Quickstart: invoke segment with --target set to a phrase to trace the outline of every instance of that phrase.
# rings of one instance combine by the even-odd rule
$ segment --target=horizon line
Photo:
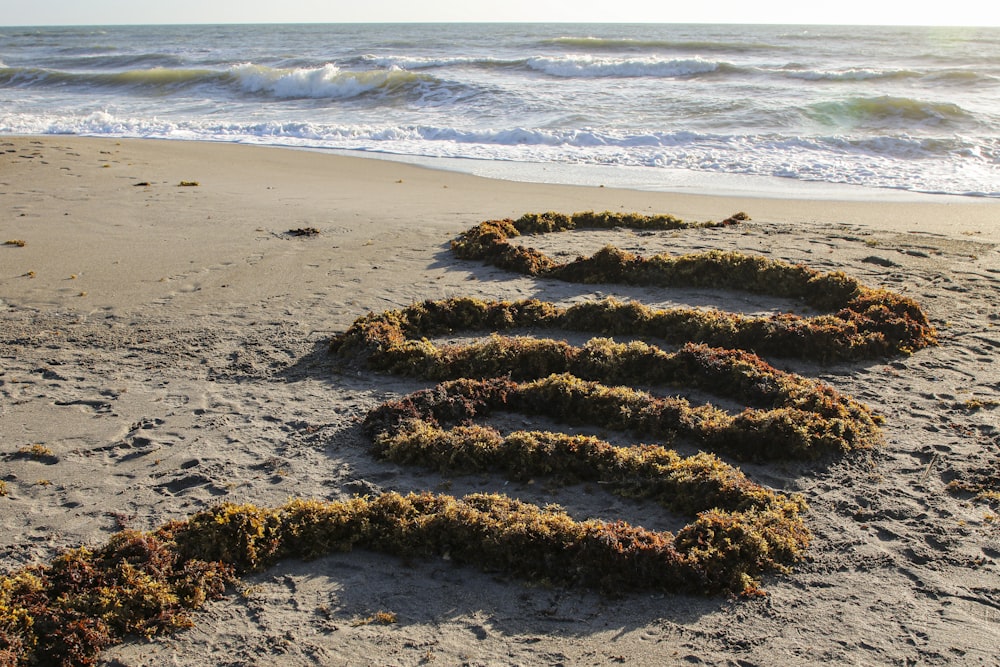
[[[827,23],[747,21],[734,22],[712,21],[609,21],[591,20],[569,21],[519,20],[446,20],[397,21],[359,20],[326,21],[322,20],[226,21],[155,22],[149,23],[120,22],[104,23],[24,23],[0,24],[0,28],[63,28],[118,27],[183,26],[254,26],[277,25],[438,25],[442,24],[463,25],[488,25],[492,24],[509,25],[646,25],[654,26],[687,25],[806,27],[869,27],[975,29],[991,29],[1000,28],[1000,24],[956,24],[898,23],[831,22]]]

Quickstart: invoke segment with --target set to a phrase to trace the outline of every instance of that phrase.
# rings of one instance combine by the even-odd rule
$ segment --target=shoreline
[[[737,227],[648,233],[630,230],[551,234],[531,239],[548,255],[571,259],[610,244],[638,253],[736,251],[845,274],[917,300],[939,332],[940,344],[907,356],[827,365],[787,357],[767,360],[782,370],[819,380],[873,408],[883,417],[884,444],[878,450],[806,462],[740,463],[748,478],[782,493],[803,495],[813,540],[804,560],[762,582],[768,596],[735,599],[658,593],[611,599],[580,589],[538,585],[437,558],[408,560],[359,550],[304,562],[290,559],[254,576],[193,616],[194,627],[169,637],[129,642],[103,652],[101,665],[265,664],[279,655],[284,664],[608,664],[855,664],[991,664],[1000,629],[995,600],[1000,593],[1000,508],[953,485],[987,478],[998,462],[1000,362],[1000,238],[995,203],[820,201],[671,193],[502,181],[387,161],[229,144],[46,136],[0,138],[0,244],[0,269],[0,435],[5,495],[0,497],[2,572],[47,562],[67,548],[102,545],[119,529],[149,530],[225,501],[277,508],[293,497],[335,500],[382,492],[503,493],[541,506],[559,504],[579,521],[590,517],[676,531],[679,519],[656,504],[609,495],[597,486],[510,479],[501,474],[451,475],[375,459],[359,424],[374,406],[433,384],[379,373],[329,355],[330,339],[364,315],[436,298],[529,299],[568,303],[614,297],[662,307],[684,305],[748,313],[799,312],[801,303],[726,289],[567,284],[520,275],[452,256],[448,241],[481,221],[544,211],[630,211],[673,214],[686,220],[721,220],[743,209],[753,220]],[[517,414],[517,428],[551,428]]]
[[[163,288],[176,275],[188,275],[192,264],[212,274],[258,250],[263,239],[277,239],[291,228],[316,227],[327,233],[346,234],[347,243],[370,241],[369,234],[397,237],[406,232],[418,232],[429,246],[441,246],[463,230],[484,220],[519,216],[528,211],[634,211],[642,213],[668,213],[686,220],[720,220],[744,210],[754,221],[831,231],[829,226],[941,237],[960,243],[992,243],[1000,241],[999,202],[988,200],[917,202],[838,201],[679,193],[497,180],[392,161],[235,144],[69,137],[24,137],[0,142],[22,146],[40,156],[11,158],[31,170],[23,174],[40,185],[17,194],[28,203],[16,204],[3,232],[11,239],[41,233],[48,251],[43,253],[35,242],[10,257],[8,278],[35,271],[26,304],[93,309],[96,301],[104,309],[137,308],[155,298],[170,299],[177,291]],[[274,257],[276,283],[256,288],[275,295],[302,271],[288,257]],[[71,217],[80,238],[67,237],[59,227],[30,227],[32,221],[54,216]],[[124,222],[114,223],[122,238],[108,237],[106,202],[113,202]],[[225,283],[229,292],[216,294],[242,299],[255,296],[237,282]],[[205,221],[196,238],[177,224],[179,217],[189,222]],[[103,250],[117,256],[114,264],[93,263]],[[364,245],[358,256],[375,261],[382,255]],[[237,211],[259,221],[247,230]],[[200,289],[196,280],[182,283],[181,290]],[[153,252],[148,257],[134,252],[146,243]],[[63,274],[85,277],[81,282],[65,282]],[[198,182],[198,187],[178,187],[179,182]],[[123,278],[134,287],[129,292],[121,289]],[[66,160],[57,168],[45,158]],[[182,251],[191,255],[184,263],[177,263]],[[90,298],[80,300],[78,290],[86,290]]]
[[[577,187],[598,187],[701,196],[746,197],[754,199],[815,200],[849,202],[958,204],[973,202],[999,202],[997,198],[974,194],[941,193],[766,176],[666,168],[592,164],[526,162],[456,157],[440,157],[376,151],[318,147],[305,144],[272,144],[263,142],[151,137],[120,137],[96,135],[34,135],[0,134],[0,139],[54,139],[65,137],[114,142],[174,142],[207,145],[229,145],[260,149],[278,149],[404,164],[428,169],[516,183]]]
[[[540,163],[464,158],[445,158],[367,151],[259,144],[244,144],[273,148],[288,148],[365,159],[375,159],[511,182],[620,189],[709,196],[715,188],[723,192],[715,196],[769,199],[922,203],[966,203],[970,201],[993,201],[992,197],[927,192],[775,177],[648,167],[561,163]]]

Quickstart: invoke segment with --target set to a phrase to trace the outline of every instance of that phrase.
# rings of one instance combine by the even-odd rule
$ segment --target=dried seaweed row
[[[593,211],[577,212],[569,215],[553,211],[541,213],[526,213],[515,221],[510,221],[518,234],[538,234],[565,231],[584,228],[597,229],[626,228],[644,230],[670,230],[730,227],[750,219],[746,213],[739,212],[722,221],[693,222],[684,220],[668,214],[656,214],[648,215],[635,212],[620,212],[606,211],[598,213]]]
[[[793,501],[753,482],[739,469],[725,463],[713,454],[702,452],[685,458],[661,445],[640,445],[620,448],[593,436],[533,431],[515,431],[505,436],[495,429],[477,425],[461,425],[448,429],[424,420],[409,420],[393,431],[381,431],[373,436],[375,455],[402,464],[417,464],[447,473],[469,474],[490,470],[499,471],[521,480],[544,476],[565,483],[594,482],[623,497],[651,499],[676,512],[691,516],[710,508],[732,512],[759,511],[786,505],[804,506],[798,498]]]
[[[699,532],[707,517],[726,516],[732,526],[743,525],[768,555],[765,563],[756,558],[750,564],[731,559],[713,565],[714,579],[730,582],[728,589],[674,581],[663,590],[744,593],[757,591],[760,573],[785,570],[809,543],[810,534],[799,514],[807,507],[799,496],[789,498],[752,482],[738,469],[705,452],[684,458],[660,445],[616,447],[595,437],[557,433],[517,431],[504,436],[494,429],[473,425],[442,429],[435,423],[410,419],[391,431],[381,431],[373,436],[375,454],[401,464],[418,464],[447,472],[468,473],[489,470],[505,472],[520,479],[541,475],[563,482],[594,481],[620,496],[655,500],[670,509],[695,519],[677,535],[675,545],[691,543],[684,537]],[[667,532],[658,536],[668,543],[672,538]],[[694,582],[702,582],[705,577],[698,575]]]
[[[794,404],[802,408],[831,410],[834,403],[856,413],[868,410],[824,384],[778,370],[755,355],[737,347],[728,349],[688,343],[672,354],[640,341],[622,344],[598,337],[579,347],[550,339],[492,336],[488,341],[464,345],[436,346],[425,338],[460,331],[501,331],[519,328],[572,330],[604,334],[657,335],[660,331],[659,320],[663,312],[635,303],[623,304],[611,299],[598,302],[587,302],[564,308],[535,299],[516,301],[485,301],[463,296],[442,300],[428,300],[403,309],[372,313],[358,318],[347,331],[331,339],[331,350],[344,356],[361,357],[373,368],[432,380],[509,375],[515,379],[535,378],[554,373],[570,372],[581,377],[609,383],[665,384],[692,387],[763,406]]]
[[[936,333],[919,305],[913,300],[887,290],[868,287],[841,272],[823,273],[805,266],[737,252],[712,251],[678,256],[659,254],[647,258],[609,246],[592,255],[561,264],[533,248],[511,244],[511,237],[577,228],[610,226],[603,217],[580,213],[570,218],[556,214],[529,214],[518,220],[489,220],[466,231],[451,243],[452,250],[459,258],[474,259],[528,275],[590,284],[613,283],[667,287],[707,287],[739,290],[798,300],[829,315],[805,317],[788,314],[765,317],[751,317],[716,311],[709,315],[693,309],[672,309],[662,314],[660,336],[672,341],[692,340],[724,347],[736,347],[764,354],[834,360],[864,359],[911,352],[936,343]],[[646,228],[643,216],[621,216],[616,226]],[[730,226],[748,218],[738,213],[722,223],[703,223]]]
[[[476,494],[459,499],[444,495],[387,493],[378,497],[329,502],[296,500],[276,509],[224,504],[148,533],[122,532],[95,552],[80,548],[57,558],[51,565],[30,567],[0,579],[0,665],[7,667],[34,665],[94,665],[99,652],[130,634],[151,636],[191,625],[189,611],[220,595],[235,575],[264,569],[284,558],[313,558],[358,547],[411,557],[448,555],[452,560],[535,580],[591,587],[611,592],[644,589],[709,593],[754,591],[760,573],[783,568],[789,557],[807,546],[809,536],[796,516],[800,506],[793,500],[735,513],[719,510],[704,512],[676,535],[653,532],[621,522],[577,521],[555,508],[541,508],[499,495]]]
[[[487,416],[497,410],[544,415],[572,424],[584,424],[666,439],[679,435],[693,439],[707,449],[724,452],[740,460],[809,459],[829,453],[869,447],[880,441],[880,431],[874,423],[862,424],[848,418],[832,418],[793,406],[761,410],[748,408],[734,416],[711,405],[692,406],[684,398],[661,398],[627,387],[610,387],[563,373],[522,384],[506,378],[493,378],[481,380],[464,379],[442,382],[433,388],[412,393],[400,400],[387,402],[370,412],[365,422],[370,434],[392,433],[412,419],[435,424],[458,424]]]
[[[310,558],[357,547],[412,557],[447,555],[455,561],[534,580],[591,587],[610,592],[640,589],[651,589],[713,593],[755,590],[753,581],[764,571],[783,568],[789,553],[803,549],[809,538],[801,524],[784,522],[785,513],[796,514],[801,506],[793,500],[738,514],[717,510],[703,513],[675,536],[654,532],[620,522],[576,521],[555,507],[542,508],[497,494],[474,494],[460,499],[428,493],[403,495],[389,492],[373,498],[355,498],[341,502],[293,501],[277,510],[227,504],[198,514],[185,522],[162,528],[160,534],[169,536],[182,556],[206,561],[221,560],[231,563],[241,572],[263,569],[284,557]]]

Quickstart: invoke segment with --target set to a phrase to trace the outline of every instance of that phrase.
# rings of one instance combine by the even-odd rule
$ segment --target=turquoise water
[[[1000,197],[1000,29],[675,25],[509,24],[379,25],[168,26],[32,28],[0,28],[0,134],[67,134],[224,141],[375,153],[412,159],[457,158],[455,165],[493,164],[511,176],[549,166],[562,175],[587,167],[612,166],[651,182],[670,184],[703,175],[777,178],[789,183],[835,183],[920,192]]]

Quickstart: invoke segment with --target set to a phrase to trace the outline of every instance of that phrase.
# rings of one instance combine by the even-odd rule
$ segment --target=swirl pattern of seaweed
[[[683,457],[661,445],[619,447],[590,436],[531,431],[504,434],[474,421],[494,410],[511,410],[653,436],[666,442],[677,435],[739,460],[810,459],[878,445],[880,419],[868,407],[822,383],[775,369],[756,353],[829,360],[875,358],[914,351],[935,343],[935,333],[916,302],[885,290],[869,288],[848,276],[736,253],[640,257],[610,247],[563,265],[535,250],[509,243],[514,236],[588,228],[678,229],[742,224],[745,213],[717,223],[690,224],[669,216],[546,213],[481,223],[452,242],[454,254],[535,276],[579,282],[734,288],[798,299],[830,315],[753,317],[688,309],[659,310],[608,300],[562,308],[542,301],[486,302],[468,298],[446,299],[362,317],[330,344],[334,353],[362,358],[375,369],[438,381],[439,385],[376,407],[364,421],[376,456],[460,474],[494,469],[516,478],[545,475],[564,482],[593,481],[621,496],[651,499],[693,520],[675,535],[616,522],[576,521],[557,508],[540,508],[499,494],[448,495],[394,493],[330,502],[294,500],[279,508],[224,504],[148,532],[123,531],[97,550],[74,549],[46,565],[29,567],[0,578],[0,666],[94,664],[101,649],[130,635],[151,636],[191,625],[190,611],[219,596],[241,574],[261,570],[286,557],[310,558],[360,547],[411,557],[448,554],[452,560],[535,580],[614,591],[651,589],[705,593],[757,593],[764,573],[788,571],[810,542],[802,499],[768,490],[709,451]],[[670,353],[647,343],[595,338],[578,348],[562,340],[509,337],[496,333],[520,327],[657,337],[684,346]],[[740,414],[650,395],[629,384],[691,387],[749,404]],[[493,332],[487,340],[467,345],[434,345],[427,337],[461,330]]]

